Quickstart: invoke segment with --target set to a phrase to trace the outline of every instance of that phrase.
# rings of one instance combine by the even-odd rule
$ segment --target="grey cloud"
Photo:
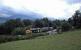
[[[65,0],[67,3],[72,4],[81,3],[81,0]]]

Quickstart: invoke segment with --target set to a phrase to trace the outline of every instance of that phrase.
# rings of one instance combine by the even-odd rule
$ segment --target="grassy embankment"
[[[75,30],[77,31],[74,31],[70,32],[72,31],[66,32],[65,32],[62,34],[53,35],[49,36],[44,36],[38,37],[34,39],[27,40],[23,40],[10,42],[0,44],[0,50],[81,50],[81,30]]]

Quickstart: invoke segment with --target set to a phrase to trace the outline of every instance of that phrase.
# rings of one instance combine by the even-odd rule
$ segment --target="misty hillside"
[[[3,22],[7,21],[6,20],[19,18],[22,19],[29,19],[34,20],[42,17],[42,15],[32,12],[28,10],[24,12],[25,11],[17,11],[9,7],[2,6],[4,7],[0,7],[0,23]]]

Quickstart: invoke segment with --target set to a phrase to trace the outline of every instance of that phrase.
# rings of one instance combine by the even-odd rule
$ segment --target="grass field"
[[[78,31],[74,31],[64,32],[63,34],[59,34],[50,36],[44,36],[38,37],[34,39],[27,40],[23,40],[11,42],[7,42],[7,43],[0,44],[0,50],[81,50],[81,32],[79,29]]]

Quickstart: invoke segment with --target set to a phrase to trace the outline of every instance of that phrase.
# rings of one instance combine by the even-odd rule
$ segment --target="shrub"
[[[62,31],[67,31],[72,29],[72,27],[69,23],[65,22],[63,22],[62,25]]]
[[[48,34],[44,32],[45,33],[33,33],[32,36],[34,37],[43,36],[48,35]]]
[[[14,35],[16,36],[8,35],[0,35],[0,43],[8,42],[12,41],[21,40],[29,39],[30,38],[25,35]]]
[[[25,35],[25,29],[21,27],[17,27],[19,28],[15,28],[12,32],[12,35]]]

